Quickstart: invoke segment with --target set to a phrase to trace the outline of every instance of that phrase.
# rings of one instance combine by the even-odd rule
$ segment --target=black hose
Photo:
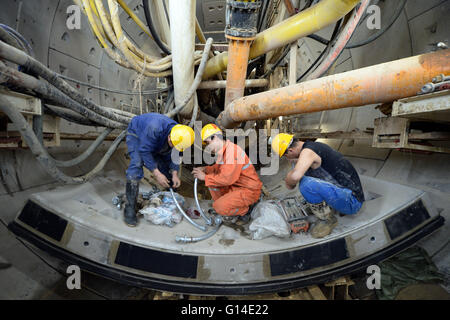
[[[55,163],[57,167],[72,167],[79,164],[80,163],[87,159],[98,147],[113,130],[113,129],[109,128],[105,128],[103,132],[98,136],[94,142],[92,142],[90,146],[81,154],[75,158],[68,160],[65,161],[54,159]]]
[[[24,46],[23,46],[19,40],[4,29],[0,27],[0,40],[3,41],[9,45],[10,45],[20,50],[25,50]]]
[[[5,66],[4,64],[0,63],[0,71],[3,76],[7,77],[7,84],[12,84],[16,86],[23,87],[33,91],[41,95],[47,99],[55,102],[59,105],[64,106],[103,126],[113,128],[119,128],[123,129],[127,127],[127,125],[122,123],[117,122],[104,117],[88,109],[79,103],[73,100],[58,89],[43,81]]]
[[[260,32],[263,26],[264,21],[268,10],[268,5],[270,1],[271,0],[268,0],[264,1],[263,7],[259,16],[259,18],[257,24],[257,31]]]
[[[325,45],[328,45],[330,41],[322,37],[315,34],[311,34],[307,36],[307,37],[317,41],[318,42],[319,42]]]
[[[351,44],[350,43],[345,46],[346,49],[356,48],[362,46],[363,46],[377,39],[387,31],[394,23],[396,21],[403,10],[406,4],[407,0],[402,0],[401,4],[397,7],[397,9],[394,13],[390,21],[385,27],[380,29],[374,34],[368,38],[359,42],[358,42]]]
[[[353,44],[349,43],[343,48],[350,49],[360,47],[370,43],[374,41],[390,29],[390,28],[399,17],[406,4],[406,0],[402,0],[402,2],[397,8],[397,9],[392,16],[388,24],[385,25],[385,27],[380,29],[375,33],[373,35],[362,41],[353,43]],[[307,36],[307,37],[312,39],[325,45],[328,45],[331,41],[315,34],[312,34]]]
[[[130,119],[128,118],[117,114],[92,102],[62,79],[60,78],[58,74],[45,66],[37,60],[23,52],[1,41],[0,42],[0,57],[24,67],[24,68],[40,76],[46,80],[69,97],[93,112],[113,121],[122,123],[127,125]]]
[[[0,23],[0,28],[4,29],[7,32],[19,42],[24,49],[30,56],[34,57],[36,55],[35,54],[30,44],[22,35],[12,28],[7,25],[3,24]]]
[[[163,112],[165,114],[169,111],[170,107],[171,106],[173,101],[174,101],[174,90],[170,90],[168,95],[167,99]]]
[[[156,94],[170,90],[171,87],[169,87],[161,89],[148,90],[140,92],[133,92],[116,89],[113,89],[102,87],[88,83],[77,80],[61,74],[57,75],[63,79],[64,79],[75,83],[102,91],[120,94],[127,95],[149,95]]]
[[[287,45],[283,53],[279,59],[278,59],[276,63],[272,65],[270,69],[263,75],[259,78],[264,78],[268,77],[271,73],[273,73],[276,68],[283,60],[290,51],[290,45]]]
[[[94,168],[86,174],[78,177],[72,177],[67,175],[57,168],[55,161],[48,153],[39,141],[28,123],[18,109],[6,99],[4,99],[0,94],[0,111],[6,114],[12,122],[13,122],[30,149],[30,150],[49,175],[56,179],[65,183],[82,183],[90,179],[102,169],[125,137],[127,131],[125,130],[117,137],[103,157]]]
[[[153,23],[149,6],[149,1],[151,0],[142,0],[144,11],[145,17],[150,31],[154,39],[158,46],[162,51],[168,55],[172,55],[170,50],[161,40],[153,24]]]
[[[317,58],[303,74],[298,77],[296,82],[298,82],[312,70],[323,57],[325,54],[329,49],[331,46],[331,45],[337,37],[340,25],[343,20],[344,19],[340,19],[336,24],[330,41],[329,42],[327,46],[321,53]]]
[[[65,120],[76,124],[88,126],[98,126],[98,124],[70,110],[65,110],[62,108],[57,107],[44,104],[44,111],[49,114],[60,117],[61,118]]]

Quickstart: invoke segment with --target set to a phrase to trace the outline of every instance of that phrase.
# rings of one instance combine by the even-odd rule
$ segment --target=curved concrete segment
[[[322,239],[314,239],[308,234],[296,234],[287,239],[272,237],[261,240],[251,240],[232,228],[224,226],[212,237],[199,243],[183,244],[174,242],[176,235],[198,235],[202,233],[184,220],[173,228],[153,225],[141,218],[138,228],[129,228],[122,222],[122,213],[110,202],[115,192],[121,190],[119,180],[113,177],[100,177],[82,185],[61,187],[54,190],[33,194],[10,227],[13,232],[49,252],[72,264],[79,264],[82,269],[134,285],[185,293],[230,295],[268,292],[308,284],[312,281],[325,280],[366,267],[390,256],[419,240],[442,225],[443,221],[426,194],[421,190],[368,177],[361,176],[367,200],[358,215],[338,217],[339,224],[330,235]],[[186,207],[194,204],[194,200],[186,198]],[[201,201],[201,206],[207,210],[208,201]]]

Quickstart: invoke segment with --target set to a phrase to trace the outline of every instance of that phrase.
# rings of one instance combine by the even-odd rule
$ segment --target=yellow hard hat
[[[171,141],[174,146],[177,150],[182,152],[183,151],[193,145],[195,139],[195,135],[194,130],[190,127],[185,125],[177,124],[171,129],[170,136]]]
[[[220,128],[216,125],[214,124],[207,124],[202,128],[201,135],[202,141],[204,141],[211,136],[217,133],[223,134]]]
[[[282,157],[285,152],[288,148],[292,142],[294,136],[290,134],[283,133],[279,133],[272,141],[271,146],[274,152],[278,154],[280,158],[281,157]]]

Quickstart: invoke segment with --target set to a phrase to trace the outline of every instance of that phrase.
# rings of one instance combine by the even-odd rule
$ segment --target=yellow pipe
[[[204,44],[206,43],[206,39],[202,31],[197,18],[196,17],[195,31],[198,38],[200,42],[200,43]]]
[[[119,4],[124,10],[135,22],[150,38],[154,40],[154,39],[143,22],[137,17],[131,9],[127,6],[123,0],[116,0]]]
[[[361,0],[322,0],[317,4],[256,35],[256,37],[251,46],[249,55],[249,59],[253,59],[274,49],[281,47],[301,38],[320,30],[335,22],[352,10]],[[228,62],[228,53],[224,52],[209,60],[202,79],[206,79],[226,69]]]
[[[136,71],[141,72],[146,76],[157,77],[161,77],[171,75],[173,71],[155,72],[151,72],[147,71],[147,65],[144,70],[144,63],[138,60],[135,55],[134,55],[129,51],[127,46],[125,42],[125,38],[120,22],[116,0],[108,0],[108,3],[110,11],[113,28],[115,32],[117,39],[117,43],[121,52],[125,55],[126,59],[130,62]]]
[[[110,58],[123,67],[141,72],[144,65],[144,58],[146,62],[146,70],[151,72],[143,72],[148,76],[163,76],[171,74],[171,71],[167,70],[171,67],[171,62],[170,60],[163,63],[157,60],[158,58],[150,56],[138,48],[124,35],[119,22],[120,32],[123,37],[123,41],[126,46],[124,47],[120,46],[114,31],[111,26],[112,20],[110,16],[106,13],[102,2],[98,0],[74,0],[75,3],[80,6],[87,17],[93,31],[98,40]],[[119,54],[111,49],[105,40],[106,37],[111,44],[120,49],[129,61],[124,60]],[[124,49],[128,50],[126,54],[121,50]]]
[[[111,25],[112,23],[111,17],[108,15],[103,4],[102,0],[95,0],[95,5],[99,13],[100,19],[106,33],[111,40],[112,44],[119,49],[119,44],[113,29]],[[130,40],[124,35],[124,40],[126,45],[137,57],[133,56],[135,60],[140,58],[143,62],[144,57],[147,63],[156,62],[157,58],[148,55],[138,48],[132,44]],[[170,68],[170,63],[159,66],[159,68],[154,70],[149,71],[161,71],[165,69]]]
[[[96,18],[93,14],[90,6],[89,5],[88,0],[82,0],[85,11],[84,11],[88,18],[90,24],[95,35],[98,39],[101,44],[109,57],[114,61],[125,68],[132,69],[132,66],[126,61],[116,52],[109,48],[104,39],[105,32],[103,29],[100,20],[97,24]],[[112,41],[108,36],[108,38],[112,43]]]
[[[94,20],[92,9],[90,6],[89,0],[81,0],[83,1],[83,5],[89,21],[91,25],[93,31],[95,35],[101,44],[103,48],[108,48],[108,46],[99,29],[95,21]]]

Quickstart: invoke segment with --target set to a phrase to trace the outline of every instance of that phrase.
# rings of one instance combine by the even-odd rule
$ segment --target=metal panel
[[[81,81],[97,85],[99,84],[99,78],[100,70],[91,65],[54,50],[50,49],[49,52],[49,67],[56,72],[75,79]],[[99,90],[76,84],[66,81],[79,90],[86,98],[91,100],[95,103],[99,104]]]
[[[87,17],[82,13],[81,16],[81,26],[80,30],[69,30],[66,25],[67,14],[66,11],[68,6],[73,5],[73,0],[61,0],[55,15],[50,35],[50,48],[82,61],[93,66],[100,67],[101,58],[103,53],[101,47],[94,36],[89,24]],[[49,64],[51,64],[51,57],[49,57]]]
[[[392,116],[397,116],[420,119],[432,120],[441,122],[443,121],[450,122],[450,90],[446,90],[437,92],[399,100],[394,102],[392,108]]]
[[[27,225],[32,228],[56,241],[61,241],[64,233],[67,226],[67,220],[64,219],[45,209],[31,201],[28,201],[18,217],[18,221],[19,220]]]
[[[115,260],[115,264],[148,272],[182,278],[196,278],[197,274],[197,269],[198,257],[159,251],[133,245],[128,243],[120,242],[120,243]]]
[[[140,47],[146,42],[151,41],[153,42],[145,32],[139,27],[137,25],[132,18],[129,17],[127,13],[123,10],[121,6],[119,6],[119,15],[121,24],[123,29],[129,38],[133,41]],[[139,18],[145,25],[147,25],[144,12],[142,5],[142,0],[133,0],[131,1],[125,1],[127,5]]]
[[[353,257],[358,257],[363,256],[370,252],[374,252],[387,245],[389,240],[387,235],[383,227],[383,223],[381,222],[372,226],[353,233],[348,237],[348,244],[352,249],[350,250]]]
[[[226,5],[225,1],[202,1],[202,8],[204,20],[205,31],[220,31],[225,29],[225,19]]]
[[[97,261],[101,263],[107,263],[109,250],[111,243],[111,239],[103,234],[97,234],[91,230],[87,230],[87,229],[75,224],[69,224],[75,230],[72,230],[70,238],[66,246],[68,250],[92,260]]]
[[[6,100],[10,102],[24,114],[37,115],[41,115],[42,113],[41,100],[37,98],[30,96],[11,91],[7,91],[0,88],[0,93]]]
[[[402,58],[411,56],[410,33],[408,27],[408,22],[403,11],[389,30],[388,30],[376,40],[358,48],[350,49],[353,62],[355,69],[361,68]],[[391,18],[394,11],[400,5],[398,1],[379,1],[377,5],[381,8],[381,27],[385,26]],[[379,30],[375,29],[370,30],[366,24],[367,19],[356,29],[349,43],[356,43],[365,40]]]
[[[205,281],[229,282],[232,281],[240,282],[247,281],[262,281],[268,277],[264,273],[264,255],[252,256],[254,257],[242,256],[227,256],[223,257],[217,256],[205,256],[204,259],[200,259],[199,263],[198,280]]]
[[[428,52],[432,50],[436,50],[435,44],[442,41],[447,43],[449,46],[448,30],[450,30],[450,19],[448,19],[450,12],[450,1],[441,1],[441,4],[425,12],[409,21],[409,26],[411,37],[411,45],[413,50],[412,55],[415,55]],[[431,7],[429,3],[432,2],[428,0],[426,1],[421,1],[420,9],[424,10],[426,7]],[[410,5],[408,0],[407,8]]]
[[[0,22],[8,25],[23,35],[24,37],[30,44],[33,49],[37,59],[45,63],[47,60],[49,41],[49,35],[52,28],[52,24],[58,2],[53,0],[26,1],[8,0],[1,0],[2,8],[0,11]]]
[[[341,262],[347,258],[349,258],[349,254],[345,240],[345,238],[341,238],[336,240],[293,251],[271,254],[270,258],[271,276],[277,276],[300,272],[316,268],[328,266],[337,262]]]
[[[390,236],[392,240],[396,239],[399,237],[412,230],[429,219],[430,215],[420,199],[419,201],[397,213],[385,220],[385,224]]]

